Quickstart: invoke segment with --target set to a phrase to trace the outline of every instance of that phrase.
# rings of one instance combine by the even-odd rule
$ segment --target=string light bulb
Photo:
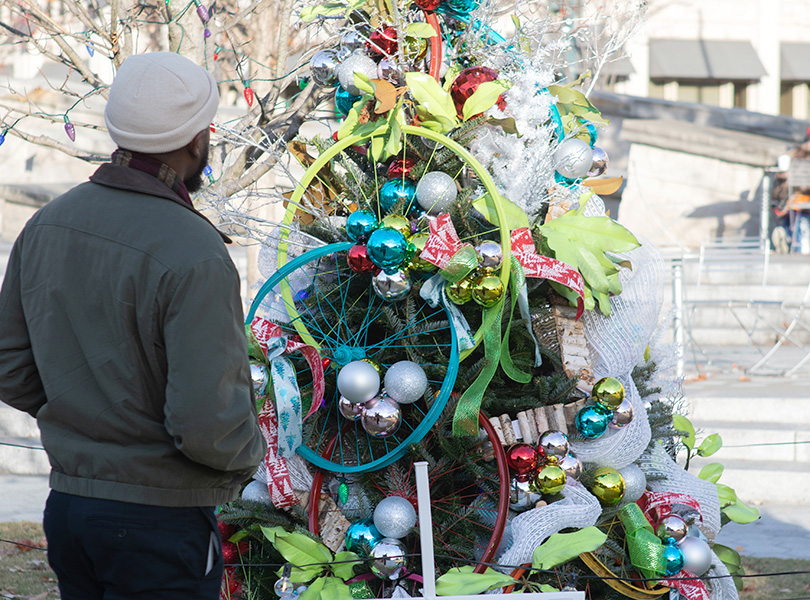
[[[70,122],[69,117],[65,114],[64,119],[65,123],[64,128],[67,135],[72,142],[75,142],[75,137],[76,137],[74,125]]]
[[[295,593],[294,585],[290,578],[292,567],[293,566],[288,563],[284,565],[282,575],[274,584],[274,592],[281,598],[288,598]]]
[[[245,87],[243,94],[246,100],[249,107],[252,107],[254,100],[254,92],[250,86],[250,81],[244,81]]]
[[[5,141],[7,132],[8,132],[8,127],[4,127],[0,133],[0,146],[2,146]]]
[[[203,174],[208,178],[209,182],[209,184],[213,184],[215,181],[212,169],[210,165],[206,165],[203,171]]]

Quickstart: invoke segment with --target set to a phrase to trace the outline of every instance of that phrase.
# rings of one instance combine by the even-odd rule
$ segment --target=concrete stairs
[[[743,501],[757,503],[804,504],[810,502],[810,380],[806,373],[801,377],[791,379],[768,377],[741,377],[731,374],[721,375],[701,381],[687,382],[684,387],[690,410],[689,417],[698,432],[698,442],[710,433],[719,433],[723,440],[723,447],[712,457],[694,459],[689,471],[697,474],[703,465],[714,462],[723,463],[725,470],[719,482],[732,487]]]

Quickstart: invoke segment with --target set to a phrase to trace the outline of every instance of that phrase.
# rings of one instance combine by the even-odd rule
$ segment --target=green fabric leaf
[[[736,502],[722,509],[722,512],[733,521],[740,524],[745,524],[753,522],[759,519],[760,517],[758,510],[754,507],[748,505],[738,499]]]
[[[376,86],[365,73],[358,72],[354,72],[354,85],[360,90],[365,93],[373,95],[376,90]]]
[[[516,31],[520,30],[520,21],[519,17],[513,14],[512,16],[511,14],[511,19]]]
[[[441,596],[451,596],[474,595],[490,590],[514,584],[516,580],[512,577],[489,568],[483,573],[474,573],[471,564],[458,568],[453,568],[436,580],[436,595]]]
[[[510,88],[509,84],[500,80],[485,82],[480,84],[475,91],[465,102],[462,109],[463,120],[466,121],[492,107],[504,92]]]
[[[351,590],[348,585],[336,577],[327,577],[319,595],[319,600],[344,600],[352,598]]]
[[[533,556],[532,567],[536,569],[550,569],[573,559],[585,552],[592,552],[602,546],[608,536],[593,525],[572,533],[554,533],[548,539],[535,549]]]
[[[354,566],[363,564],[356,552],[343,551],[336,554],[334,558],[334,564],[332,566],[332,571],[334,575],[344,580],[345,581],[354,577]]]
[[[603,118],[598,110],[587,98],[582,92],[565,86],[550,85],[547,89],[550,93],[558,98],[557,106],[562,116],[563,115],[573,114],[593,123],[604,125],[608,125],[610,122]]]
[[[436,36],[436,31],[430,24],[421,22],[413,22],[408,25],[406,35],[419,38],[426,39]]]
[[[511,231],[523,227],[529,227],[528,215],[516,204],[510,200],[501,196],[500,201],[501,206],[506,216],[507,226]],[[473,202],[473,206],[491,223],[496,226],[500,226],[500,224],[495,204],[488,193]]]
[[[607,277],[598,260],[591,251],[581,246],[577,248],[577,265],[578,269],[593,292],[600,292],[606,295],[609,291],[609,285]]]
[[[453,123],[457,127],[458,121],[454,104],[451,95],[443,89],[436,80],[427,73],[415,72],[410,72],[405,75],[408,87],[416,101],[422,106],[438,121],[446,120]]]
[[[321,591],[323,589],[327,579],[334,579],[327,577],[319,577],[310,583],[305,591],[299,596],[299,600],[319,600]],[[351,598],[351,594],[344,596],[344,598]]]
[[[718,483],[715,483],[718,491],[718,497],[721,505],[721,509],[733,504],[737,502],[737,496],[735,491],[730,487],[726,485]]]
[[[723,444],[721,436],[716,433],[708,436],[701,442],[697,449],[697,453],[699,456],[706,457],[713,455],[721,448]]]
[[[610,297],[608,293],[601,292],[594,289],[590,290],[599,308],[601,313],[607,317],[611,316],[612,308],[609,299]]]
[[[493,117],[489,117],[486,122],[496,126],[501,127],[504,132],[510,134],[514,134],[520,139],[523,135],[518,131],[514,117],[507,117],[499,119]]]
[[[543,593],[550,593],[557,592],[561,591],[559,589],[547,584],[540,584],[539,587],[539,591]]]
[[[724,466],[719,463],[711,463],[702,467],[698,475],[699,478],[716,484],[724,472]]]
[[[444,78],[444,82],[443,89],[448,92],[449,92],[453,82],[458,75],[463,69],[458,63],[454,62],[445,74]]]
[[[293,572],[299,567],[305,571],[315,570],[317,574],[323,570],[323,564],[332,562],[333,556],[330,550],[324,545],[301,533],[287,532],[281,527],[260,527],[263,534],[273,545],[286,561],[294,566]]]
[[[740,554],[735,550],[727,546],[715,543],[712,547],[713,551],[717,556],[729,569],[740,567],[742,563]]]
[[[541,231],[552,230],[564,233],[571,240],[585,245],[594,251],[609,252],[627,252],[640,246],[639,242],[631,232],[615,221],[608,217],[586,217],[575,211],[571,211],[541,226]]]
[[[320,17],[331,17],[343,15],[349,8],[344,4],[336,3],[328,3],[322,5],[306,7],[301,10],[300,17],[303,22],[310,22]]]
[[[673,426],[676,430],[686,432],[687,434],[682,440],[687,449],[690,451],[694,448],[695,440],[695,432],[694,427],[691,423],[685,416],[678,414],[673,414]]]
[[[339,141],[340,140],[355,133],[359,126],[359,119],[360,113],[370,100],[368,97],[364,97],[361,101],[356,102],[354,106],[352,107],[338,130],[337,136]]]

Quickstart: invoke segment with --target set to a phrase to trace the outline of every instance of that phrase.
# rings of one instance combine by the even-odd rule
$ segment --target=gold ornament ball
[[[407,239],[414,247],[416,251],[414,257],[409,261],[408,268],[410,271],[427,273],[437,270],[437,266],[419,257],[422,252],[429,237],[428,233],[419,232],[412,235]]]
[[[389,227],[401,233],[406,239],[411,236],[412,231],[410,222],[405,216],[394,214],[386,215],[382,220],[381,227]]]
[[[589,487],[592,494],[597,497],[603,506],[610,506],[618,504],[623,498],[625,490],[625,483],[623,477],[617,470],[610,467],[599,467],[590,475],[589,479],[590,483]]]
[[[504,288],[500,278],[494,275],[486,275],[476,281],[472,291],[472,295],[475,302],[484,307],[491,307],[497,304],[504,296]]]
[[[383,373],[381,365],[377,362],[371,359],[367,358],[362,358],[361,361],[369,364],[374,367],[374,368],[380,376],[383,376]]]
[[[609,377],[605,377],[596,382],[593,387],[592,394],[594,400],[609,409],[614,409],[620,406],[625,396],[625,390],[623,384],[615,378]]]
[[[541,493],[545,495],[554,495],[560,493],[565,487],[567,477],[565,471],[559,466],[552,464],[547,464],[539,470],[533,482],[533,490],[537,493]]]
[[[470,301],[473,296],[473,282],[469,279],[466,278],[454,283],[448,284],[446,288],[446,292],[449,299],[456,305],[462,305]]]

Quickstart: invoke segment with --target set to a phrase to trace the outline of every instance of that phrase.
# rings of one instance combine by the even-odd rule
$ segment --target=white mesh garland
[[[707,586],[710,591],[712,600],[738,600],[738,593],[733,581],[727,568],[714,552],[712,552],[712,561],[713,567],[705,574],[709,579],[706,580]]]
[[[566,485],[562,493],[564,498],[552,504],[525,512],[512,519],[512,530],[513,538],[511,547],[498,559],[498,563],[505,565],[521,565],[531,561],[534,550],[552,534],[569,527],[581,529],[595,524],[602,511],[599,501],[580,483],[574,481]]]
[[[661,307],[659,281],[662,270],[662,262],[658,252],[651,244],[643,243],[641,247],[619,256],[630,261],[634,269],[624,269],[619,273],[623,293],[610,299],[612,311],[610,317],[606,317],[596,310],[588,312],[583,318],[587,338],[597,358],[593,369],[597,378],[608,376],[619,379],[625,387],[626,395],[633,404],[635,418],[631,423],[600,438],[571,444],[580,461],[616,468],[621,468],[635,461],[647,447],[651,438],[651,432],[643,402],[632,380],[632,369],[643,361],[644,350],[651,341],[656,328]],[[604,211],[601,199],[594,197],[589,201],[585,212],[597,215]]]
[[[666,473],[666,479],[648,481],[648,489],[657,492],[682,493],[691,496],[699,503],[703,520],[695,523],[711,544],[721,528],[721,521],[719,500],[716,487],[713,483],[700,479],[686,471],[671,458],[664,447],[656,444],[649,453],[643,456],[640,465],[644,473]]]

